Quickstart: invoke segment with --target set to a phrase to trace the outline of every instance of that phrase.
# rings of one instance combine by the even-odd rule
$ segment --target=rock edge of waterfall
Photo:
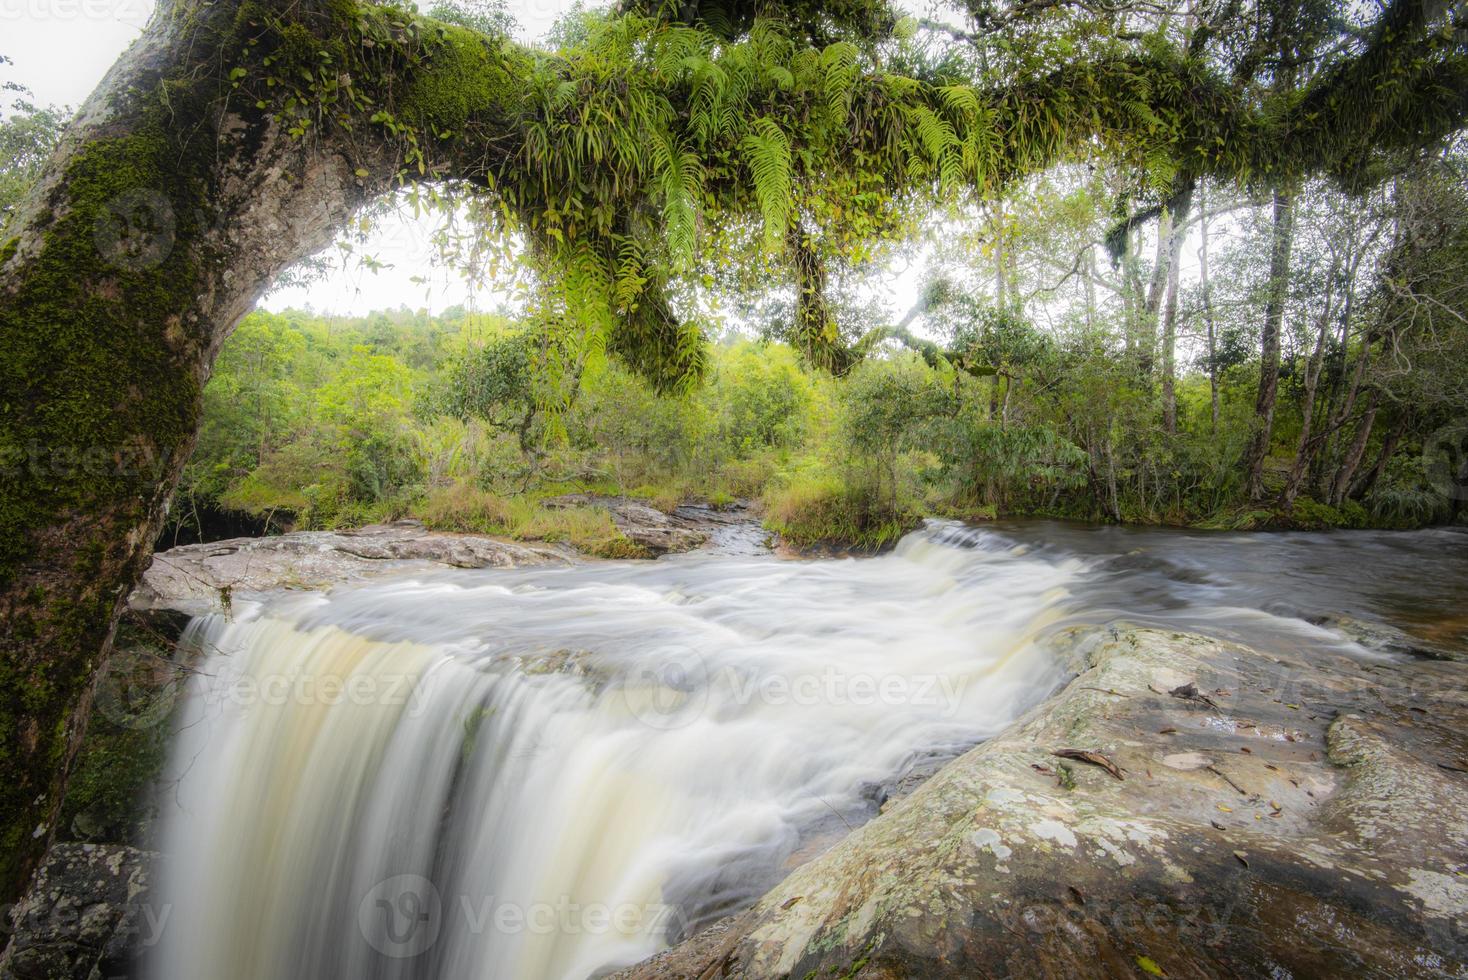
[[[747,912],[615,976],[619,980],[699,978],[1171,976],[1468,975],[1468,665],[1446,661],[1302,662],[1199,636],[1153,630],[1112,628],[1069,635],[1072,681],[1008,729],[945,766],[932,779],[791,875]]]
[[[222,611],[234,597],[293,589],[323,589],[377,576],[437,568],[500,568],[569,563],[586,557],[567,545],[511,541],[489,535],[430,530],[417,520],[402,520],[350,530],[292,532],[275,536],[231,539],[176,547],[156,554],[128,602],[135,612],[169,609],[199,615]],[[670,515],[633,499],[579,494],[547,499],[547,507],[603,506],[620,533],[650,556],[690,551],[711,542],[721,545],[730,533],[759,528],[742,503],[723,511],[706,506],[684,505]]]

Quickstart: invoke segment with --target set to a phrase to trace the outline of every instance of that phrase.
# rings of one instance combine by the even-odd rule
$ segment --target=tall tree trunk
[[[1217,324],[1212,302],[1209,260],[1209,224],[1206,200],[1201,200],[1200,205],[1200,241],[1199,264],[1202,310],[1205,323],[1208,358],[1208,369],[1210,388],[1211,431],[1216,434],[1220,415],[1220,397],[1217,361]]]
[[[1410,423],[1410,416],[1404,414],[1392,426],[1384,439],[1376,460],[1370,470],[1354,483],[1348,492],[1349,497],[1359,499],[1365,496],[1376,484],[1384,473]]]
[[[1332,506],[1340,506],[1345,500],[1368,444],[1378,410],[1377,405],[1377,394],[1374,389],[1367,396],[1366,409],[1358,425],[1352,442],[1335,476],[1327,502]]]
[[[1261,373],[1255,413],[1255,431],[1245,457],[1248,493],[1251,499],[1258,500],[1264,496],[1264,462],[1270,447],[1279,377],[1282,319],[1287,297],[1294,219],[1294,197],[1290,190],[1279,188],[1274,193],[1268,292],[1261,341]]]
[[[202,391],[220,347],[266,286],[289,264],[321,248],[363,203],[390,189],[401,166],[401,145],[365,124],[352,132],[325,124],[309,138],[294,138],[279,121],[263,80],[230,78],[231,68],[281,48],[284,27],[326,46],[341,45],[356,25],[338,20],[344,7],[329,0],[300,0],[284,12],[221,1],[164,0],[146,30],[88,98],[11,227],[16,233],[0,253],[0,502],[0,839],[0,903],[17,897],[51,839],[68,768],[86,726],[94,678],[105,663],[119,613],[149,558],[176,483],[194,444]],[[484,91],[511,92],[507,53],[486,47],[480,69],[490,74]],[[431,73],[439,63],[426,51],[412,71]]]
[[[1135,325],[1138,372],[1145,378],[1150,377],[1155,369],[1159,342],[1158,332],[1159,314],[1168,277],[1169,257],[1171,253],[1173,218],[1169,211],[1164,210],[1159,221],[1158,238],[1152,275],[1144,293],[1141,297]]]
[[[1191,207],[1192,193],[1191,188],[1174,199],[1175,212],[1169,215],[1166,295],[1163,313],[1162,360],[1161,390],[1163,403],[1164,428],[1170,435],[1177,432],[1177,414],[1175,384],[1175,350],[1181,251],[1186,234],[1188,213]]]
[[[1296,455],[1280,498],[1282,508],[1288,512],[1293,506],[1321,440],[1313,433],[1313,426],[1320,375],[1322,371],[1330,328],[1334,313],[1334,284],[1341,265],[1341,255],[1337,252],[1330,269],[1324,307],[1319,317],[1315,347],[1305,369],[1301,410],[1301,426],[1296,448]]]
[[[1339,467],[1339,461],[1336,457],[1336,440],[1340,438],[1364,387],[1367,373],[1372,359],[1372,338],[1369,334],[1363,338],[1361,350],[1352,369],[1350,382],[1340,402],[1330,414],[1325,443],[1322,450],[1322,461],[1318,468],[1322,472],[1317,486],[1323,500],[1329,501],[1333,495],[1334,477],[1324,475],[1333,461]],[[1342,333],[1346,339],[1343,343],[1348,342],[1349,333]]]

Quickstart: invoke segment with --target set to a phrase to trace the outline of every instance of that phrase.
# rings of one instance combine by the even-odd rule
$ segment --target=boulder
[[[136,960],[157,942],[167,922],[167,909],[156,900],[152,886],[154,853],[120,845],[60,843],[53,846],[25,898],[9,912],[10,942],[0,960],[0,980],[96,980],[137,975]]]
[[[1443,660],[1390,663],[1276,656],[1197,636],[1137,628],[1093,633],[1070,649],[1077,675],[1065,688],[998,736],[965,754],[819,857],[799,868],[744,914],[620,974],[618,978],[933,978],[1103,976],[1468,976],[1468,666]]]
[[[177,547],[156,555],[129,601],[133,610],[172,609],[196,615],[219,611],[235,596],[287,589],[321,589],[387,572],[439,567],[498,568],[572,561],[572,553],[558,548],[520,544],[482,535],[429,531],[418,521],[407,520],[348,531],[295,532],[271,537],[235,539]]]

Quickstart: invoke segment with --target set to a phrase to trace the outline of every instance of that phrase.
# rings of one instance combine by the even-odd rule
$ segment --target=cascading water
[[[583,978],[633,962],[754,899],[793,866],[874,814],[884,786],[923,762],[951,756],[998,730],[1057,683],[1058,671],[1035,645],[1080,565],[951,547],[919,534],[882,559],[812,562],[700,556],[648,564],[597,564],[565,569],[449,573],[279,601],[195,623],[191,639],[212,652],[199,669],[175,749],[176,807],[167,830],[169,922],[156,970],[163,977]]]
[[[318,595],[288,596],[194,623],[188,638],[208,650],[186,705],[173,754],[164,887],[169,919],[151,967],[159,978],[587,978],[632,962],[753,901],[788,871],[876,813],[886,791],[996,732],[1064,679],[1045,641],[1067,624],[1152,623],[1321,656],[1382,657],[1317,622],[1339,610],[1425,630],[1460,629],[1468,579],[1468,537],[1460,533],[1239,535],[1036,524],[977,529],[934,522],[879,559],[783,562],[768,556],[693,555],[651,563],[598,563],[568,568],[437,573]]]

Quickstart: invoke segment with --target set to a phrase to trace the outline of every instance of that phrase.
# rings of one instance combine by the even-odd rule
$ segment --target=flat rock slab
[[[960,757],[818,858],[802,866],[743,915],[620,974],[618,978],[844,978],[1361,976],[1365,977],[1468,976],[1468,665],[1447,661],[1359,661],[1343,657],[1285,658],[1197,636],[1152,630],[1107,630],[1073,634],[1067,653],[1077,675],[1064,689],[998,736]]]
[[[416,521],[402,521],[349,531],[296,532],[272,537],[235,539],[183,546],[157,554],[128,603],[135,610],[172,609],[196,615],[219,611],[234,597],[290,589],[321,589],[386,573],[438,567],[501,568],[572,561],[569,552],[547,546],[526,545],[481,535],[429,531]]]

